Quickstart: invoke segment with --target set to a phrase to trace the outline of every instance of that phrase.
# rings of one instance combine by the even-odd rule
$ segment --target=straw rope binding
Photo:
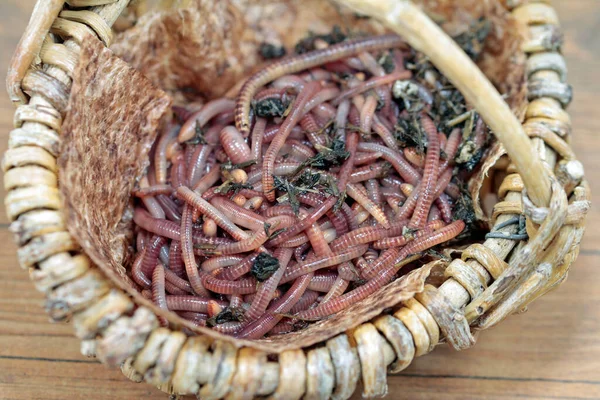
[[[529,103],[522,126],[505,106],[491,107],[502,102],[480,73],[475,78],[478,83],[466,88],[464,73],[434,51],[436,47],[413,34],[410,24],[425,24],[429,30],[439,30],[407,1],[380,1],[375,8],[359,0],[339,1],[384,21],[391,29],[401,32],[414,47],[424,50],[444,73],[451,78],[492,127],[515,164],[509,165],[493,215],[495,227],[484,244],[473,244],[445,268],[445,282],[438,287],[430,285],[391,315],[383,315],[312,348],[286,351],[273,358],[251,347],[238,348],[226,342],[205,337],[187,337],[184,333],[158,327],[157,317],[146,307],[138,307],[93,266],[66,230],[58,189],[56,160],[62,122],[81,41],[88,32],[95,35],[108,46],[113,36],[110,28],[130,1],[126,0],[67,0],[71,10],[63,9],[64,0],[39,0],[12,62],[7,80],[9,96],[18,106],[3,163],[6,208],[19,249],[19,264],[28,270],[36,288],[47,295],[46,307],[53,320],[72,319],[77,337],[82,338],[82,353],[112,365],[120,365],[125,375],[136,382],[146,381],[171,394],[197,394],[204,399],[242,399],[265,395],[270,399],[328,398],[347,399],[361,379],[364,397],[383,396],[387,391],[386,374],[402,371],[416,357],[430,352],[441,340],[460,350],[474,345],[473,329],[487,329],[560,284],[577,256],[589,202],[589,188],[583,178],[583,169],[568,145],[572,126],[566,110],[572,96],[564,60],[560,52],[562,41],[557,15],[547,1],[506,0],[506,5],[526,29],[523,47],[528,56],[527,70]],[[517,233],[521,213],[527,217],[528,243],[501,238]]]

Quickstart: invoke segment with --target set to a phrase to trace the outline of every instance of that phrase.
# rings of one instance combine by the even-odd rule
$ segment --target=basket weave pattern
[[[540,158],[550,167],[547,177],[552,192],[548,207],[537,207],[528,197],[529,190],[513,164],[508,165],[493,214],[496,228],[523,214],[527,217],[528,243],[490,238],[482,244],[473,244],[445,268],[446,281],[438,288],[430,285],[392,314],[383,315],[314,347],[283,352],[273,361],[262,351],[200,336],[191,338],[181,332],[159,327],[156,316],[146,307],[138,307],[93,266],[66,229],[56,175],[61,126],[69,96],[72,74],[77,64],[79,44],[87,34],[94,34],[108,47],[112,38],[111,27],[130,0],[66,0],[72,10],[63,9],[64,1],[40,0],[14,57],[8,77],[9,93],[18,107],[3,164],[6,208],[19,247],[18,255],[21,266],[27,269],[36,288],[47,295],[46,308],[54,320],[71,318],[85,355],[94,355],[107,364],[120,365],[126,376],[137,382],[146,381],[171,394],[198,394],[202,399],[268,397],[272,399],[321,398],[345,399],[352,395],[360,379],[365,397],[381,396],[387,392],[386,374],[402,371],[416,357],[428,353],[442,340],[459,350],[475,344],[471,331],[490,327],[560,284],[577,256],[589,202],[589,188],[583,178],[583,169],[568,145],[572,126],[565,110],[571,99],[571,88],[566,82],[566,66],[560,51],[562,40],[557,15],[546,0],[506,0],[508,10],[527,28],[523,46],[528,57],[527,68],[529,101],[523,126]],[[517,224],[502,227],[503,232],[516,233]],[[66,40],[56,44],[55,36]]]

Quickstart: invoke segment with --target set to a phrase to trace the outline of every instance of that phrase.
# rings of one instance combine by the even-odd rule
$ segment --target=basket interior
[[[170,95],[176,104],[184,104],[193,97],[208,99],[224,95],[246,76],[261,66],[258,48],[263,41],[282,43],[288,50],[309,32],[328,33],[334,25],[357,32],[376,34],[385,32],[385,28],[376,22],[320,0],[225,1],[140,1],[128,10],[128,19],[136,19],[137,23],[117,36],[111,50],[146,77],[155,87],[143,88],[161,99],[158,104],[165,106],[165,97],[155,88],[160,88]],[[138,304],[144,304],[168,319],[173,326],[186,327],[191,331],[276,353],[294,348],[307,347],[359,325],[422,290],[426,278],[438,279],[434,264],[426,265],[391,283],[371,297],[328,319],[312,324],[302,331],[254,341],[238,340],[206,328],[195,327],[172,313],[165,313],[143,298],[134,283],[127,277],[125,267],[132,258],[132,209],[129,195],[141,173],[148,164],[147,156],[157,132],[134,136],[121,132],[110,132],[112,126],[103,126],[107,133],[100,138],[74,134],[62,142],[60,165],[61,188],[65,199],[69,229],[85,251],[116,285],[132,295]],[[520,116],[525,100],[524,54],[520,48],[519,28],[499,2],[474,0],[449,1],[421,0],[430,15],[452,36],[460,34],[482,18],[488,19],[492,27],[479,63],[482,70],[506,97],[514,112]],[[155,114],[153,120],[141,117],[137,124],[159,127],[161,118]],[[64,154],[84,153],[86,162],[70,162]],[[78,115],[76,124],[94,123],[90,116]],[[73,126],[75,117],[69,113],[64,126]],[[116,166],[116,173],[106,174],[101,172]],[[105,194],[105,187],[113,188],[110,197]]]

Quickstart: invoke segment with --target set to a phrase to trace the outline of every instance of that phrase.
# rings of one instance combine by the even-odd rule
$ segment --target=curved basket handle
[[[506,149],[508,154],[520,173],[532,201],[539,207],[548,206],[551,194],[550,180],[547,171],[534,149],[531,141],[526,134],[521,124],[498,92],[481,71],[456,43],[422,11],[409,0],[380,0],[376,1],[358,0],[335,0],[339,3],[383,22],[391,29],[403,37],[413,47],[425,53],[442,73],[446,75],[483,118]]]
[[[11,60],[6,79],[7,91],[11,101],[17,104],[25,104],[27,99],[21,88],[21,82],[34,60],[39,53],[45,38],[58,15],[64,5],[65,0],[38,0],[33,10],[32,15],[24,33],[21,38]]]

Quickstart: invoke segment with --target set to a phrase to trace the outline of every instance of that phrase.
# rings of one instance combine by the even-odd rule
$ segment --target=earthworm
[[[162,134],[157,142],[154,155],[154,160],[155,174],[156,180],[158,184],[165,184],[167,180],[167,171],[168,163],[166,154],[168,145],[176,140],[179,130],[177,125],[166,130],[164,134]]]
[[[414,147],[408,147],[404,149],[404,155],[407,160],[416,167],[421,168],[423,168],[425,164],[425,158],[423,154],[418,152],[416,148]]]
[[[246,162],[252,159],[252,153],[241,134],[232,126],[226,126],[220,133],[220,141],[228,157],[234,164],[238,164]]]
[[[446,145],[444,148],[444,153],[446,154],[446,158],[440,166],[440,171],[444,171],[450,164],[453,164],[457,151],[462,139],[461,130],[458,128],[453,129],[447,140]]]
[[[132,193],[134,196],[142,198],[148,196],[155,196],[159,194],[168,194],[168,195],[172,194],[175,189],[171,185],[165,184],[161,184],[159,185],[155,185],[146,187],[142,189],[137,190]]]
[[[185,142],[193,138],[196,134],[196,130],[202,128],[214,117],[219,114],[230,110],[234,108],[235,104],[232,100],[224,98],[213,100],[207,103],[199,110],[191,115],[186,121],[181,128],[178,135],[178,141],[181,143]]]
[[[255,250],[264,244],[269,238],[270,233],[264,224],[246,239],[236,242],[227,244],[219,245],[214,249],[215,254],[221,254],[225,255],[232,254],[237,254]],[[270,225],[273,231],[278,229],[279,227],[286,228],[293,224],[296,220],[295,218],[287,216],[279,216],[270,218],[266,222],[266,224]]]
[[[331,255],[320,256],[306,261],[294,268],[289,268],[285,273],[281,282],[284,283],[288,282],[296,278],[323,268],[333,266],[351,260],[364,254],[368,247],[364,245],[356,245],[358,246],[340,250]]]
[[[262,183],[263,187],[263,191],[267,199],[271,202],[275,200],[275,196],[273,175],[275,158],[283,146],[291,130],[298,122],[304,110],[305,105],[307,104],[311,97],[318,89],[320,85],[315,82],[309,82],[304,87],[294,101],[292,109],[284,121],[281,127],[270,144],[263,158]]]
[[[258,72],[249,78],[242,87],[237,98],[235,109],[235,125],[243,136],[247,136],[250,130],[249,114],[250,110],[250,103],[257,89],[279,77],[287,74],[291,74],[323,64],[348,57],[360,53],[401,46],[405,43],[397,35],[384,35],[370,38],[346,41],[323,49],[295,56],[283,58]]]
[[[300,125],[305,132],[307,137],[313,146],[325,146],[327,143],[324,136],[320,131],[321,129],[318,125],[314,117],[310,112],[302,117],[300,121]]]
[[[166,281],[177,287],[182,290],[189,293],[193,293],[193,289],[188,281],[187,281],[178,275],[173,271],[171,269],[165,268],[165,277]]]
[[[358,145],[357,149],[361,151],[374,152],[378,152],[382,153],[382,158],[391,163],[393,167],[404,180],[409,183],[414,184],[420,180],[421,178],[420,174],[407,162],[401,154],[382,145],[374,143],[360,142]]]
[[[252,339],[257,339],[262,337],[276,325],[284,316],[272,313],[267,313],[255,321],[244,327],[240,332],[235,335],[237,338]]]
[[[222,294],[247,294],[256,292],[256,280],[253,278],[244,278],[234,281],[220,279],[201,271],[201,280],[204,287],[212,292]]]
[[[209,156],[213,149],[211,145],[198,145],[192,157],[192,162],[188,169],[188,175],[187,179],[191,187],[195,187],[199,180],[204,174],[207,161]]]
[[[275,291],[284,273],[293,253],[293,249],[279,249],[275,251],[274,255],[279,261],[279,267],[277,271],[263,283],[258,286],[260,286],[254,298],[250,307],[246,312],[245,315],[247,319],[252,320],[257,318],[263,314],[272,298]]]
[[[267,121],[265,118],[260,118],[260,117],[256,119],[254,127],[252,131],[251,142],[251,158],[255,160],[261,160],[263,139],[266,127]]]
[[[154,218],[163,219],[165,218],[165,214],[161,206],[155,198],[147,196],[142,196],[141,199],[144,205],[148,211]],[[140,181],[140,190],[144,190],[146,188],[150,187],[148,181],[148,177],[143,177]]]
[[[191,208],[187,203],[184,207],[181,223],[181,230],[180,241],[183,259],[188,279],[195,293],[201,296],[209,297],[210,295],[203,285],[198,269],[193,251],[192,234],[192,215]]]
[[[151,288],[151,279],[146,276],[142,271],[142,262],[145,257],[146,249],[142,249],[137,255],[135,259],[132,264],[131,270],[132,280],[139,285],[144,288]]]
[[[328,292],[331,288],[337,278],[337,274],[330,272],[324,272],[326,273],[315,274],[308,285],[307,289],[318,292]]]
[[[308,288],[301,297],[295,305],[291,308],[289,312],[293,314],[306,309],[317,301],[319,294],[318,292],[310,289],[312,282],[311,280],[311,284],[309,284]]]
[[[233,280],[237,279],[250,271],[255,259],[259,254],[255,252],[247,256],[240,262],[236,265],[229,268],[224,268],[222,272],[218,275],[220,279],[229,280]]]
[[[164,310],[168,310],[166,299],[165,281],[164,266],[160,263],[156,265],[152,274],[152,300],[160,309]],[[167,326],[168,322],[165,318],[161,316],[157,316],[161,326]]]
[[[194,296],[180,296],[171,295],[166,297],[166,304],[169,309],[175,311],[185,311],[203,313],[207,313],[207,305],[210,300],[205,298]],[[227,302],[216,300],[222,307],[226,307],[228,305]]]
[[[389,237],[381,239],[373,243],[373,248],[378,249],[386,249],[396,247],[401,247],[405,245],[410,241],[429,234],[434,231],[441,228],[445,225],[443,221],[436,220],[427,223],[425,227],[409,235],[397,236],[393,237]]]
[[[147,276],[151,276],[154,269],[158,260],[158,256],[161,248],[166,242],[166,238],[162,237],[163,236],[154,235],[150,240],[148,244],[147,249],[141,265],[141,271]]]
[[[326,294],[321,301],[321,304],[326,303],[331,300],[338,297],[344,293],[348,287],[351,281],[345,279],[340,276],[338,276],[328,292]]]
[[[428,141],[423,178],[419,184],[419,194],[411,220],[409,227],[414,228],[421,228],[425,225],[429,211],[434,200],[435,184],[438,177],[438,173],[440,150],[438,133],[433,121],[424,113],[421,118],[421,124],[427,136]]]
[[[255,230],[263,228],[266,221],[266,218],[252,211],[239,206],[232,201],[222,196],[218,196],[211,199],[210,203],[225,215],[232,223],[246,228]]]
[[[187,312],[183,311],[177,312],[178,311],[174,312],[182,318],[188,321],[196,326],[206,326],[206,320],[208,317],[205,313]]]
[[[164,212],[167,219],[175,222],[179,222],[181,218],[178,208],[171,198],[165,195],[156,195],[156,199],[162,208]]]
[[[378,102],[377,98],[373,95],[366,96],[366,98],[361,108],[360,113],[360,127],[362,131],[366,134],[370,133],[372,128],[375,110]]]
[[[348,184],[346,187],[348,196],[354,199],[358,203],[364,207],[384,228],[389,228],[390,224],[385,214],[381,208],[377,204],[373,203],[370,199],[361,192],[360,192],[355,184]]]
[[[220,269],[221,268],[239,264],[240,262],[244,260],[245,256],[235,255],[224,255],[210,258],[204,261],[201,265],[202,270],[209,272]]]
[[[356,157],[355,155],[354,166],[369,164],[382,157],[383,154],[379,152],[357,152]]]
[[[311,320],[324,317],[340,311],[355,303],[364,299],[388,283],[389,281],[397,271],[394,265],[386,266],[390,264],[387,262],[380,265],[384,269],[383,273],[368,281],[365,285],[361,286],[326,303],[321,304],[315,308],[301,312],[294,316],[300,319]],[[389,254],[396,254],[395,265],[403,259],[414,253],[422,251],[449,240],[455,237],[463,230],[465,225],[463,221],[454,221],[453,223],[427,236],[417,239],[400,251],[393,249],[388,250]]]

